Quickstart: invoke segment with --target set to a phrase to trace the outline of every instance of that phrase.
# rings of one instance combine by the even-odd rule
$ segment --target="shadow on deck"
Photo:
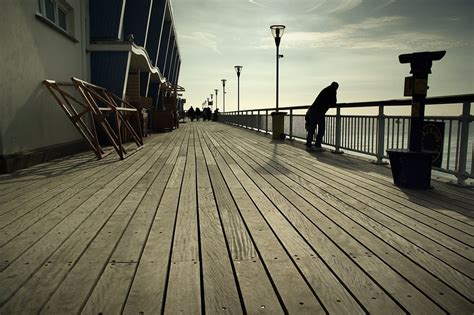
[[[389,168],[372,165],[364,161],[327,152],[310,154],[297,144],[273,142],[268,138],[253,132],[211,122],[186,123],[173,133],[153,135],[141,150],[121,162],[113,154],[98,162],[87,153],[37,166],[13,175],[0,177],[0,313],[111,313],[239,313],[344,314],[368,313],[440,313],[471,314],[474,310],[473,299],[474,192],[468,189],[460,189],[438,182],[434,183],[435,189],[426,191],[402,190],[392,184]]]

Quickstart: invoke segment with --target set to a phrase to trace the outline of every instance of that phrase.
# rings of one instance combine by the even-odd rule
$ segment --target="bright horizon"
[[[311,104],[320,90],[336,80],[339,84],[338,102],[351,102],[396,99],[403,98],[403,87],[404,77],[409,76],[410,66],[398,62],[398,54],[420,51],[447,50],[446,56],[440,61],[434,62],[429,80],[428,96],[467,94],[474,92],[474,60],[472,51],[474,46],[474,3],[470,0],[410,0],[230,0],[172,0],[179,47],[183,62],[178,83],[186,89],[184,96],[187,100],[185,108],[198,107],[218,88],[218,107],[222,111],[222,79],[227,79],[226,90],[226,111],[237,110],[237,77],[233,65],[243,65],[240,81],[240,110],[275,107],[275,44],[269,27],[273,24],[282,24],[287,27],[281,41],[280,52],[285,57],[280,60],[280,107],[294,106]],[[436,108],[442,113],[449,114],[451,110]]]

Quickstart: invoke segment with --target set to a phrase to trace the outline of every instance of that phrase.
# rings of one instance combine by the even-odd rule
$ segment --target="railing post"
[[[339,154],[343,154],[344,152],[340,149],[341,145],[341,131],[342,127],[341,122],[341,112],[340,107],[337,107],[336,110],[336,130],[335,149],[331,151],[332,153]]]
[[[383,161],[384,153],[384,140],[385,122],[384,107],[383,105],[379,105],[379,112],[377,118],[377,152],[376,156],[377,160],[373,162],[375,163],[373,164],[381,165],[385,165],[388,163]]]
[[[260,132],[260,110],[258,110],[257,113],[257,131]]]
[[[457,181],[458,186],[464,186],[466,185],[465,181],[467,177],[466,167],[467,161],[469,133],[469,127],[471,119],[470,113],[471,103],[467,101],[463,103],[463,109],[462,114],[459,121],[461,125],[460,143],[459,158],[458,169],[456,173]]]
[[[266,110],[266,119],[265,117],[266,121],[265,128],[265,133],[268,134],[268,110]]]
[[[289,140],[292,141],[293,139],[293,109],[290,109],[290,113],[289,118],[290,119],[289,124]]]

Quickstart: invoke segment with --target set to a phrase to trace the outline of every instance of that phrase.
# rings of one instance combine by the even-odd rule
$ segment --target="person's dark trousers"
[[[307,147],[311,147],[314,135],[316,128],[316,122],[314,121],[309,121],[306,126],[307,132],[306,145]]]
[[[320,114],[318,113],[315,118],[317,126],[318,126],[318,132],[316,136],[315,148],[316,147],[318,148],[321,147],[322,142],[325,132],[325,116],[324,114]]]

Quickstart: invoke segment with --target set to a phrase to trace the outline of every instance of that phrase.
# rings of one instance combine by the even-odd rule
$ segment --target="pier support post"
[[[384,161],[383,162],[384,154],[385,149],[384,151],[385,123],[384,106],[380,104],[377,119],[377,132],[376,136],[377,142],[377,151],[376,156],[377,160],[373,162],[374,164],[381,165],[387,165],[388,163]]]
[[[470,114],[471,106],[471,102],[463,102],[463,110],[460,119],[461,132],[460,139],[460,145],[458,166],[456,174],[457,180],[457,185],[462,186],[467,186],[465,181],[467,177],[466,167],[467,161],[467,157],[469,134],[469,128],[470,122],[472,118]]]
[[[337,107],[336,110],[336,134],[335,145],[335,149],[331,151],[331,153],[338,154],[343,154],[344,152],[340,149],[341,145],[341,128],[342,130],[341,122],[341,118],[340,107]]]

